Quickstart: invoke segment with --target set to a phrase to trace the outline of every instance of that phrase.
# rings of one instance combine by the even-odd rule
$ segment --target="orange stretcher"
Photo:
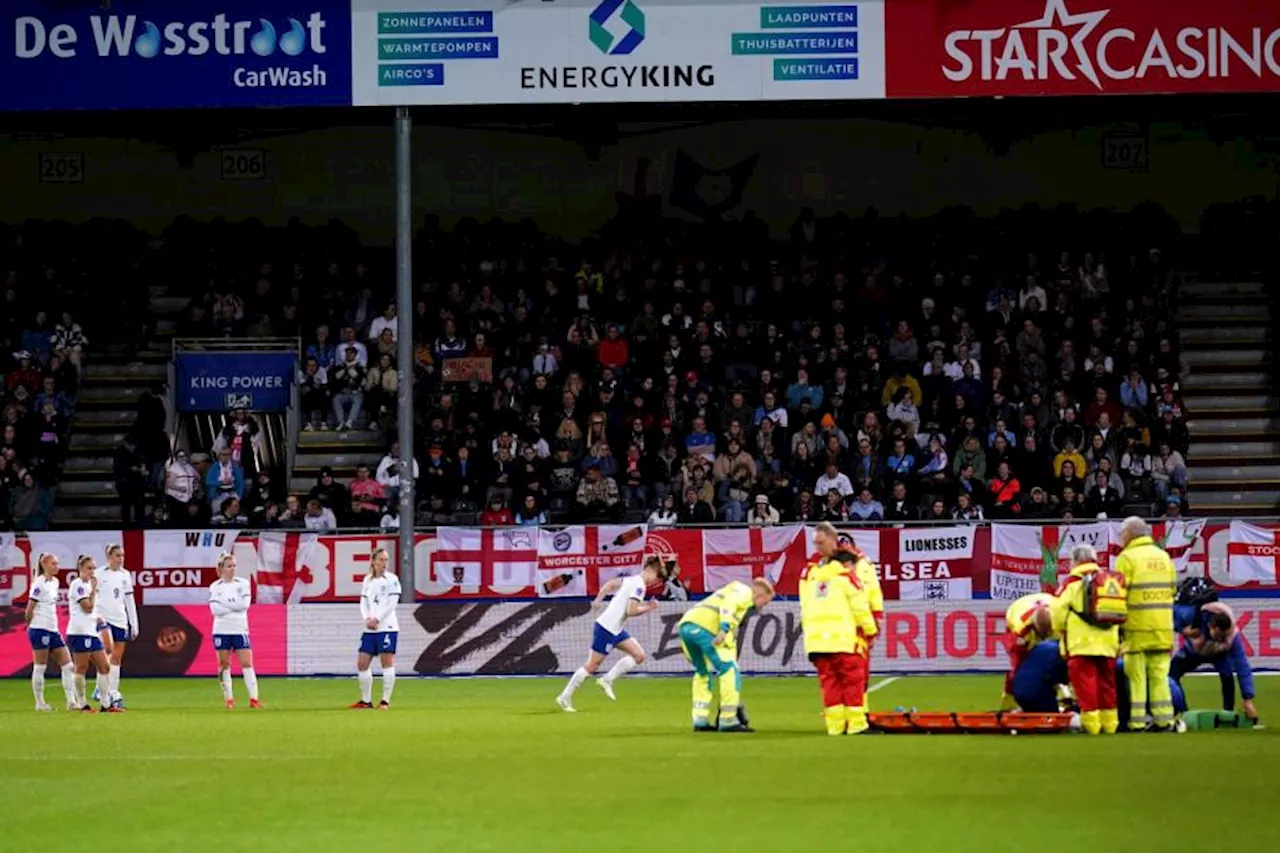
[[[912,733],[921,734],[944,733],[974,733],[1005,734],[1013,732],[1043,734],[1063,733],[1069,731],[1072,714],[1066,713],[980,712],[908,712],[896,711],[871,713],[868,719],[873,729],[886,733]]]

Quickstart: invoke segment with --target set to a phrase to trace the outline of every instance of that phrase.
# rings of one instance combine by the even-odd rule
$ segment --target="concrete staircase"
[[[1193,282],[1182,285],[1178,323],[1182,347],[1192,374],[1183,385],[1189,416],[1189,499],[1194,515],[1250,516],[1274,515],[1280,507],[1280,408],[1273,387],[1274,343],[1270,334],[1272,315],[1264,284],[1257,282]]]
[[[289,493],[304,496],[316,485],[321,467],[332,467],[335,480],[345,484],[354,478],[358,464],[367,464],[374,472],[386,451],[386,443],[382,434],[375,430],[364,428],[345,432],[327,431],[302,431],[299,436],[293,474],[289,484]],[[357,427],[365,419],[363,413]]]

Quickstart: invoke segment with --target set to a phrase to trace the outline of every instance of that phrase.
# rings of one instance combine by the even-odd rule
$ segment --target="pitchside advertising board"
[[[297,366],[297,353],[287,352],[183,352],[175,355],[176,378],[176,399],[179,410],[186,412],[223,412],[235,408],[251,409],[255,411],[283,411],[288,409]]]
[[[348,0],[299,0],[282,3],[212,0],[176,3],[159,0],[115,0],[111,3],[14,0],[0,10],[0,35],[6,42],[0,58],[0,110],[126,109],[215,107],[350,106],[351,12]]]
[[[711,0],[408,0],[355,0],[353,14],[353,92],[356,105],[798,100],[884,97],[884,4],[880,2],[715,2]]]

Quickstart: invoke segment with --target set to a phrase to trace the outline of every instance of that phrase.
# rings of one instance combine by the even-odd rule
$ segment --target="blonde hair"
[[[44,571],[44,565],[46,560],[51,558],[56,559],[56,555],[51,552],[42,552],[38,555],[37,562],[37,574],[43,575]]]
[[[219,570],[225,567],[228,561],[234,558],[234,554],[230,551],[223,551],[219,556],[215,567]]]
[[[123,550],[121,545],[118,543],[111,543],[106,546],[105,551],[105,555],[109,557],[111,556],[113,552],[119,551]]]
[[[77,557],[76,564],[76,568],[77,572],[83,570],[86,563],[93,563],[93,556],[86,554],[82,554]]]
[[[389,549],[379,546],[372,549],[370,556],[370,570],[373,571],[373,564],[379,554],[385,554],[389,563],[390,558]],[[385,573],[388,569],[384,568],[383,572]]]
[[[768,579],[761,577],[757,577],[752,580],[752,587],[766,594],[771,598],[776,597],[776,592],[774,586]]]

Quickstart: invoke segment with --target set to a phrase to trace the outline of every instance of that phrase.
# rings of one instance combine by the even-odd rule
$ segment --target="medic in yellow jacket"
[[[858,557],[848,550],[835,552],[833,559],[805,568],[800,581],[801,620],[806,652],[817,670],[823,695],[824,712],[828,735],[858,734],[868,729],[865,701],[869,642],[879,631],[870,606],[867,592],[857,576]]]
[[[1087,610],[1087,579],[1100,571],[1095,550],[1089,545],[1081,544],[1073,547],[1071,553],[1072,568],[1051,605],[1053,629],[1061,635],[1060,649],[1067,662],[1068,677],[1080,708],[1082,728],[1089,734],[1114,734],[1118,726],[1116,679],[1116,658],[1120,650],[1120,629],[1118,625],[1105,626],[1092,624],[1083,617]],[[1116,588],[1122,594],[1124,589],[1117,583]]]
[[[1055,636],[1049,609],[1053,596],[1046,593],[1035,593],[1017,598],[1008,608],[1005,615],[1008,639],[1009,668],[1005,679],[1001,705],[1002,710],[1013,709],[1012,685],[1014,674],[1026,659],[1029,652],[1039,643]]]
[[[1122,634],[1122,646],[1125,657],[1125,675],[1129,686],[1130,706],[1129,728],[1140,731],[1150,725],[1161,731],[1171,731],[1175,724],[1173,697],[1168,685],[1172,654],[1175,646],[1174,617],[1177,577],[1176,568],[1167,553],[1154,542],[1149,524],[1137,517],[1129,517],[1122,522],[1119,537],[1123,548],[1115,563],[1116,569],[1123,574],[1127,583],[1128,611]]]
[[[734,580],[690,608],[679,621],[679,632],[682,649],[695,670],[692,689],[694,731],[717,731],[710,721],[710,710],[714,687],[718,681],[719,695],[719,732],[751,731],[739,718],[741,677],[736,661],[736,635],[739,625],[749,612],[762,609],[776,595],[772,586],[765,578],[756,578],[749,584]]]

